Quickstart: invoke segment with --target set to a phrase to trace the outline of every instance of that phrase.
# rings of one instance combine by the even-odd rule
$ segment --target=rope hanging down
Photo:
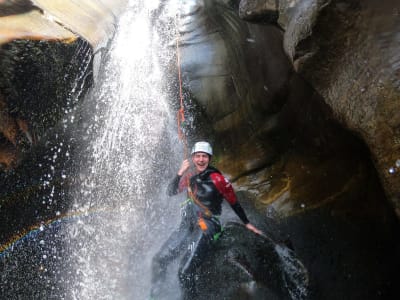
[[[181,67],[179,43],[180,39],[178,25],[178,19],[177,14],[175,18],[176,38],[176,49],[177,67],[178,73],[179,89],[180,105],[180,109],[178,110],[177,117],[177,121],[178,133],[179,139],[183,142],[184,146],[184,157],[186,158],[188,157],[187,142],[186,136],[183,131],[182,128],[184,125],[185,120],[184,101],[182,85]]]

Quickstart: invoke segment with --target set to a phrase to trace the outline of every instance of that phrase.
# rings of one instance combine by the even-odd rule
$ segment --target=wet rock
[[[115,31],[116,22],[116,18],[123,10],[127,4],[127,0],[117,0],[97,1],[83,0],[78,2],[74,1],[65,1],[59,0],[55,1],[37,0],[32,0],[35,6],[41,9],[55,23],[59,23],[70,31],[75,33],[82,38],[89,42],[94,49],[94,51],[106,46],[106,44]]]
[[[43,137],[49,129],[55,126],[79,101],[80,97],[92,82],[91,63],[92,50],[89,45],[81,40],[71,43],[41,41],[17,40],[2,46],[1,52],[0,65],[3,71],[0,75],[0,93],[4,96],[0,121],[0,126],[4,139],[2,143],[5,147],[9,142],[15,147],[15,151],[21,160],[21,155],[25,153]],[[82,90],[74,92],[74,86],[82,86]]]
[[[276,243],[267,237],[262,237],[249,231],[242,225],[235,223],[228,223],[221,238],[215,243],[213,250],[198,272],[196,284],[196,299],[306,299],[308,294],[308,276],[307,271],[292,250],[281,244]]]
[[[185,83],[184,87],[191,96],[191,101],[197,103],[204,113],[202,117],[208,127],[192,126],[197,129],[190,132],[198,136],[212,136],[207,132],[212,132],[219,141],[218,145],[227,152],[232,150],[241,154],[235,156],[240,160],[245,157],[242,153],[250,154],[241,166],[252,160],[261,160],[257,165],[264,164],[276,155],[276,149],[267,142],[254,143],[258,136],[273,136],[279,126],[280,118],[278,113],[284,102],[291,76],[291,65],[281,47],[282,41],[282,34],[278,29],[272,26],[265,26],[247,23],[239,19],[235,11],[226,6],[193,1],[187,4],[187,14],[182,14],[179,24],[185,24],[180,27],[181,63],[183,77]]]
[[[26,152],[72,109],[85,93],[98,69],[102,54],[101,49],[105,47],[115,31],[116,17],[121,12],[127,1],[81,1],[77,4],[73,1],[36,1],[12,0],[0,2],[0,66],[2,71],[0,75],[0,161],[5,169],[11,169],[15,167]]]
[[[264,0],[241,0],[239,6],[239,15],[243,20],[250,21],[262,21],[270,23],[275,23],[278,19],[279,14],[278,5],[278,1],[272,0],[262,1]]]

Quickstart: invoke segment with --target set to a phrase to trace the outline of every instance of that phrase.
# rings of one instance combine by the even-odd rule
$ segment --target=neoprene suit
[[[181,254],[184,254],[179,269],[179,278],[186,291],[194,291],[194,279],[195,271],[207,254],[211,244],[221,233],[221,225],[218,218],[221,213],[221,205],[224,198],[229,203],[234,211],[245,224],[249,223],[246,214],[238,202],[231,183],[216,169],[210,166],[206,170],[193,176],[188,175],[183,177],[176,176],[169,185],[168,190],[168,195],[172,196],[187,189],[189,198],[182,212],[182,219],[180,225],[170,236],[153,259],[152,269],[153,273],[152,282],[153,285],[152,294],[159,294],[160,284],[164,279],[167,267],[171,262]]]

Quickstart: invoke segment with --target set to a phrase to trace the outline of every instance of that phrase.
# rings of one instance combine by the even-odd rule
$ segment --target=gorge
[[[226,231],[212,258],[202,266],[199,274],[208,273],[211,282],[199,280],[204,299],[392,299],[397,295],[397,270],[400,265],[399,219],[400,215],[400,115],[399,86],[400,6],[396,1],[275,0],[247,0],[138,1],[73,1],[17,0],[0,2],[1,53],[0,98],[0,191],[1,291],[10,298],[123,299],[146,298],[149,286],[149,266],[152,255],[179,220],[179,199],[165,199],[164,188],[183,156],[183,146],[177,135],[176,112],[179,108],[179,87],[176,58],[179,53],[186,119],[183,129],[190,144],[199,139],[208,139],[215,147],[214,164],[230,178],[246,210],[267,235],[268,240],[246,235],[231,216],[225,216]],[[179,287],[172,277],[168,299],[177,299]],[[225,285],[224,276],[232,280],[233,286]]]

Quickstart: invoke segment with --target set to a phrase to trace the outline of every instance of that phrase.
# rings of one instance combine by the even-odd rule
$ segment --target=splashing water
[[[308,274],[306,269],[299,259],[297,259],[293,252],[290,249],[279,244],[275,244],[275,249],[281,262],[282,273],[283,281],[292,299],[297,300],[307,299],[308,295],[308,285],[309,281]]]

